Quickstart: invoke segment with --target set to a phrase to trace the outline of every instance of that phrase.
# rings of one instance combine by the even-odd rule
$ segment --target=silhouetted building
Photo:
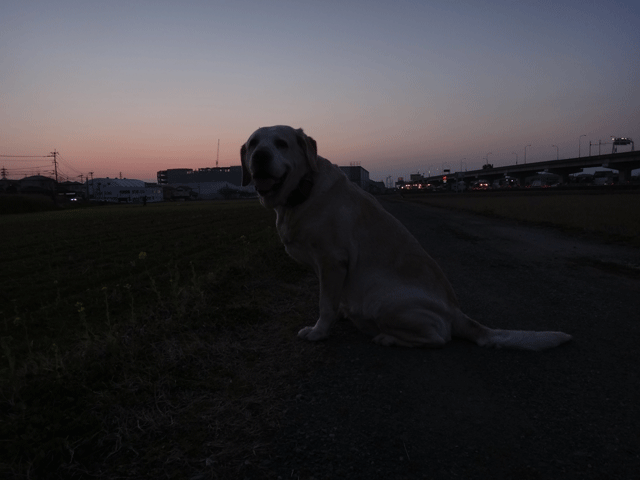
[[[242,176],[241,166],[231,166],[229,167],[217,167],[194,169],[181,168],[177,169],[170,169],[157,172],[158,185],[175,184],[186,184],[216,182],[225,182],[234,185],[241,186]]]
[[[141,203],[145,197],[147,202],[158,202],[163,200],[163,192],[161,186],[148,186],[143,180],[122,179],[105,177],[107,178],[95,178],[87,181],[86,185],[90,200],[118,203]]]
[[[369,172],[360,166],[338,166],[347,176],[350,180],[360,186],[363,190],[367,191],[369,186]]]
[[[58,182],[58,193],[68,195],[85,198],[87,191],[86,184],[80,182],[74,181],[67,181],[63,182]]]
[[[36,175],[23,178],[19,181],[20,185],[20,193],[35,193],[50,194],[55,192],[56,183],[54,179],[40,175]]]

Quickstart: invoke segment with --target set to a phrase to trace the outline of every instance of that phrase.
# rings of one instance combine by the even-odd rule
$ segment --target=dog
[[[262,205],[275,210],[277,231],[288,254],[294,259],[313,268],[319,279],[319,317],[315,325],[300,329],[298,337],[311,341],[319,341],[328,337],[332,325],[338,318],[346,317],[378,344],[386,346],[425,347],[443,347],[453,336],[469,340],[481,346],[541,350],[557,346],[573,338],[565,333],[491,329],[470,318],[461,311],[455,293],[441,269],[403,225],[383,208],[375,198],[350,181],[340,168],[317,154],[316,141],[299,129],[280,125],[257,129],[241,148],[242,186],[254,185]]]

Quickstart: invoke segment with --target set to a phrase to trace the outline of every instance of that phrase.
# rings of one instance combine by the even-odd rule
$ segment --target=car
[[[452,183],[451,188],[452,191],[461,192],[465,190],[466,190],[467,187],[464,181],[457,181],[459,182]]]
[[[612,185],[614,184],[613,179],[612,177],[602,176],[600,177],[595,177],[593,183],[595,185]]]
[[[490,185],[488,180],[481,179],[476,181],[471,184],[471,190],[488,190]]]
[[[527,188],[533,188],[537,189],[538,188],[542,188],[544,189],[549,188],[550,185],[548,184],[543,180],[534,180],[532,183],[527,186]]]
[[[492,189],[506,189],[517,188],[519,187],[519,183],[517,179],[513,177],[506,176],[499,179],[494,180],[491,186]]]

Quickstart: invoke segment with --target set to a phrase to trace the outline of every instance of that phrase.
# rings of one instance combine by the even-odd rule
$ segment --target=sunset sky
[[[627,136],[640,143],[640,2],[636,1],[367,1],[332,0],[258,1],[55,1],[8,0],[0,3],[0,155],[47,155],[56,148],[61,153],[60,171],[74,179],[91,171],[95,177],[119,176],[155,181],[158,169],[214,167],[220,139],[219,166],[239,165],[239,148],[256,128],[280,123],[302,128],[318,142],[319,154],[342,166],[358,161],[376,181],[446,168],[480,169],[486,155],[495,166],[521,162],[527,144],[527,162],[556,159],[556,144],[560,158],[577,157],[580,138],[582,155],[588,155],[589,142],[610,141],[611,136]],[[50,159],[2,158],[0,164],[11,178],[52,170]]]

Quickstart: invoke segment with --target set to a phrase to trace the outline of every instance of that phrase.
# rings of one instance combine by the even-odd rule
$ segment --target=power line
[[[16,155],[0,154],[0,158],[14,159],[34,159],[25,161],[38,161],[37,159],[53,157],[53,172],[45,169],[44,173],[53,174],[56,182],[58,181],[58,168],[57,156],[60,154],[55,150],[48,155]],[[2,173],[2,177],[5,179],[8,171],[13,175],[34,175],[32,174],[40,175],[45,166],[38,165],[27,168],[9,169],[3,166]],[[26,160],[19,160],[24,161]]]
[[[84,176],[84,173],[74,167],[64,159],[60,153],[58,153],[58,164],[63,165],[77,174],[83,174]]]
[[[18,166],[11,168],[14,169],[29,169],[44,168],[52,166],[49,164],[45,164],[47,165],[36,165],[22,166]]]
[[[13,162],[21,162],[19,163],[26,162],[37,161],[41,161],[40,158],[48,158],[46,157],[41,157],[21,158],[13,160],[11,159],[14,157],[8,156],[1,156],[7,159],[2,161]]]
[[[51,165],[35,165],[37,166],[21,167],[17,167],[13,168],[3,167],[8,171],[14,172],[23,171],[34,171],[47,170],[51,168]]]

